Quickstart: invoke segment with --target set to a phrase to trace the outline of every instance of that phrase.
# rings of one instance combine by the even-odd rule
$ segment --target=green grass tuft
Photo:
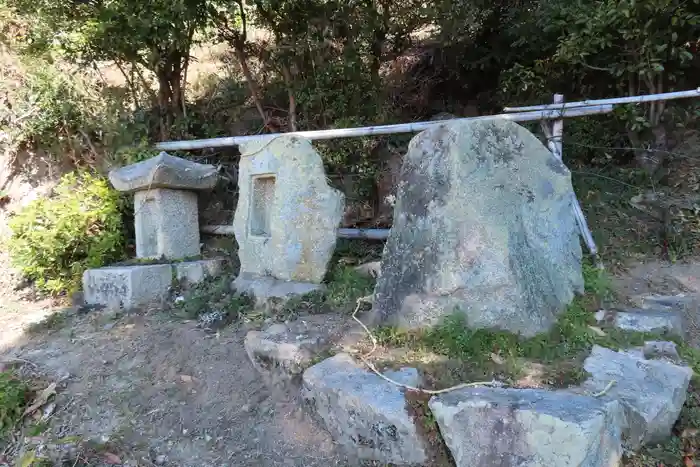
[[[0,372],[0,437],[6,436],[11,429],[14,428],[21,418],[29,397],[30,392],[28,385],[24,382],[16,378],[10,372]]]

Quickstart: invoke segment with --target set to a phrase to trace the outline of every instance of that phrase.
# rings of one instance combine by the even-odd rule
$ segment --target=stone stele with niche
[[[308,139],[292,136],[283,136],[246,143],[240,146],[241,156],[239,167],[239,197],[233,227],[239,248],[240,272],[233,285],[237,291],[253,295],[261,305],[272,297],[283,299],[319,289],[334,250],[344,206],[344,194],[328,185],[320,155],[315,151]]]

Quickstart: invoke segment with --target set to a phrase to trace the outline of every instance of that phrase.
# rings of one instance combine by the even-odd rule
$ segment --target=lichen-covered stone
[[[239,146],[242,154],[239,166],[239,198],[234,220],[234,230],[239,249],[241,272],[259,276],[271,276],[277,279],[302,282],[320,283],[326,272],[326,268],[334,250],[339,224],[342,216],[344,199],[343,194],[328,185],[321,158],[313,148],[309,140],[292,136],[281,136],[272,140],[251,142]]]
[[[653,309],[628,309],[624,311],[614,310],[601,310],[596,313],[596,321],[608,324],[625,331],[667,334],[682,337],[685,335],[684,330],[683,315],[679,310],[671,309],[651,310]]]
[[[160,188],[136,192],[134,196],[134,207],[136,250],[137,258],[153,258],[182,259],[200,255],[200,239],[197,196],[195,192]]]
[[[200,260],[180,262],[173,265],[175,269],[175,275],[178,281],[191,285],[198,283],[209,277],[214,277],[220,274],[223,269],[225,262],[222,258],[217,258]]]
[[[621,406],[617,401],[603,401],[590,397],[555,391],[524,389],[474,388],[455,391],[434,397],[429,401],[429,406],[437,421],[444,439],[453,456],[457,467],[496,466],[513,467],[608,467],[617,466],[621,458],[621,428],[624,418]]]
[[[581,254],[577,225],[572,209],[573,192],[569,171],[536,137],[518,124],[503,120],[446,123],[422,132],[412,139],[402,168],[392,229],[384,250],[381,275],[376,285],[373,318],[375,322],[386,322],[406,328],[430,327],[456,311],[464,315],[469,326],[479,328],[497,328],[530,336],[549,328],[578,291],[582,292]]]
[[[424,465],[427,459],[426,446],[408,412],[403,390],[355,363],[348,354],[338,354],[304,371],[302,394],[313,414],[321,420],[333,437],[334,441],[345,448],[349,454],[362,460],[376,461],[385,464],[408,465]],[[418,386],[417,371],[410,369],[390,376],[406,385]]]
[[[112,310],[136,308],[159,302],[167,298],[169,290],[172,284],[172,266],[167,264],[108,267],[96,269],[90,269],[84,272],[82,280],[84,295],[84,300],[87,305],[102,305]]]
[[[619,400],[625,409],[627,423],[623,432],[625,445],[629,449],[636,449],[645,443],[661,441],[668,437],[685,401],[688,387],[693,372],[690,368],[678,365],[666,360],[645,359],[643,351],[622,351],[618,352],[596,345],[584,363],[584,369],[591,375],[580,387],[585,391],[593,393],[605,392],[599,397],[604,400]]]
[[[244,345],[247,353],[255,368],[274,382],[280,382],[292,380],[313,364],[314,360],[320,355],[328,351],[333,344],[345,321],[341,316],[327,314],[301,317],[288,323],[275,323],[260,331],[249,331],[245,338]]]
[[[108,178],[117,191],[130,192],[160,188],[166,188],[180,190],[204,190],[214,188],[219,175],[215,166],[206,164],[200,164],[162,152],[157,156],[134,164],[110,171]]]

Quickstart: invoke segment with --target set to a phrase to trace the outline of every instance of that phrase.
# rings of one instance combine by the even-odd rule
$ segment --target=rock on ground
[[[310,409],[323,423],[333,437],[334,441],[344,447],[349,455],[365,460],[402,465],[423,465],[427,458],[425,442],[420,437],[409,413],[402,389],[388,382],[366,369],[361,367],[347,354],[338,354],[304,371],[302,394]],[[391,374],[393,379],[401,379],[404,384],[417,385],[417,371],[405,369],[403,374]]]
[[[596,315],[596,320],[600,323],[606,323],[624,331],[644,332],[671,335],[681,337],[685,337],[685,326],[682,308],[685,304],[680,304],[671,297],[645,297],[641,300],[641,308],[630,308],[622,310],[600,310]]]
[[[496,466],[519,467],[541,466],[556,467],[605,467],[618,465],[621,457],[621,428],[624,417],[621,405],[616,401],[603,401],[591,397],[555,391],[524,389],[475,388],[461,390],[434,397],[428,403],[437,421],[445,441],[455,460],[457,467]]]
[[[274,381],[283,381],[290,380],[299,375],[306,369],[311,366],[316,358],[329,350],[346,321],[337,315],[315,315],[297,319],[287,324],[277,323],[270,325],[262,331],[248,331],[245,340],[245,349],[255,368]]]
[[[402,169],[393,224],[383,255],[381,275],[376,285],[373,320],[410,328],[430,327],[458,309],[472,328],[497,328],[529,336],[548,329],[583,286],[578,230],[572,209],[573,192],[569,171],[535,136],[516,123],[503,120],[446,123],[422,132],[411,141]]]
[[[605,391],[601,398],[607,400],[620,400],[625,410],[627,422],[624,430],[625,446],[630,449],[636,449],[645,443],[661,441],[669,436],[684,404],[689,383],[693,373],[690,368],[678,365],[666,360],[649,360],[644,358],[642,352],[618,352],[595,345],[590,356],[584,361],[584,369],[591,375],[582,385],[583,390],[594,393]]]

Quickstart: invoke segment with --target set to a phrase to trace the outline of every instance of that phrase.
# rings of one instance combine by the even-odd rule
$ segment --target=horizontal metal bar
[[[206,225],[200,227],[200,231],[204,233],[216,235],[234,235],[234,229],[232,225]]]
[[[380,240],[387,239],[389,235],[390,229],[374,229],[352,228],[340,228],[338,231],[338,238],[351,239],[365,239]]]
[[[436,125],[447,122],[502,119],[520,122],[529,121],[535,121],[607,113],[612,112],[612,105],[602,105],[600,106],[592,106],[576,109],[563,109],[494,115],[488,116],[431,121],[341,129],[336,129],[255,135],[239,136],[183,141],[173,141],[157,143],[156,148],[163,151],[186,150],[237,146],[243,143],[258,140],[266,140],[282,136],[298,136],[307,138],[311,140],[325,140],[329,139],[407,133],[419,132]]]
[[[338,238],[353,239],[365,239],[380,240],[388,238],[390,229],[371,229],[349,228],[340,228],[338,231]],[[204,233],[216,235],[234,235],[234,229],[232,225],[204,225],[206,226],[201,226],[200,231]]]
[[[633,103],[638,103],[679,99],[695,97],[700,97],[700,88],[692,90],[646,95],[616,98],[568,102],[560,104],[550,104],[516,107],[504,107],[503,112],[521,112],[534,111],[557,110],[577,108],[581,108],[589,106],[610,105]]]

